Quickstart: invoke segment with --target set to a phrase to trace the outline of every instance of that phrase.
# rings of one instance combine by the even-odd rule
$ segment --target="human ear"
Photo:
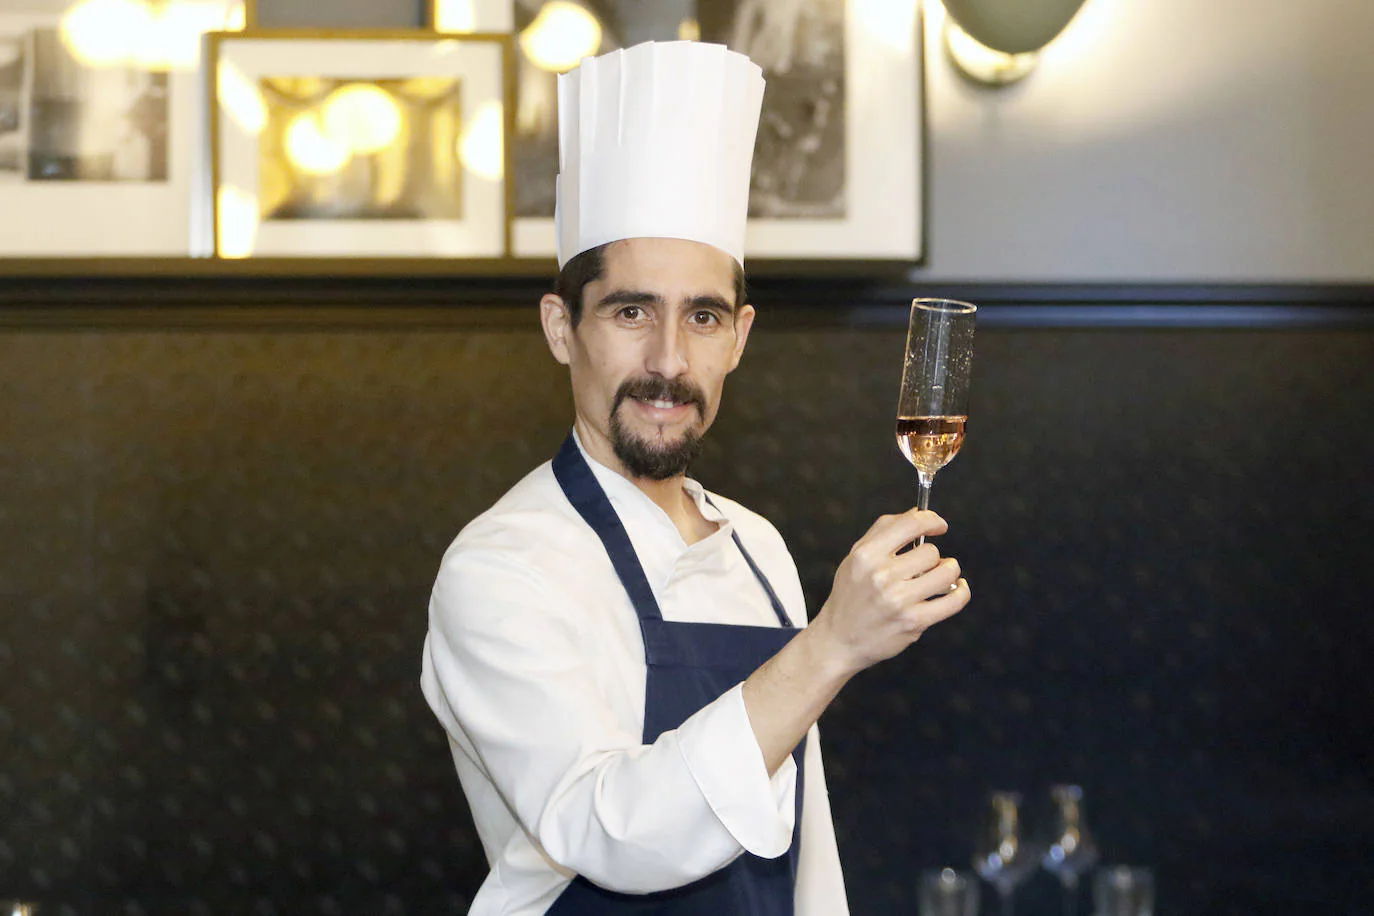
[[[571,317],[566,304],[560,296],[550,293],[544,295],[540,301],[540,318],[547,344],[554,358],[561,364],[566,365],[570,363],[568,336],[572,333]]]
[[[730,371],[734,370],[738,365],[742,357],[750,330],[757,312],[752,305],[746,304],[736,312],[734,320],[736,339],[730,365]]]

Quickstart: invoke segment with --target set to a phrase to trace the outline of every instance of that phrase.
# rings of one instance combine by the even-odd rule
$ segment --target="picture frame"
[[[206,41],[210,193],[208,253],[218,258],[280,258],[455,259],[478,271],[497,271],[510,254],[509,130],[512,41],[510,34],[441,35],[419,30],[250,30],[211,34]],[[346,92],[356,101],[367,100],[398,133],[378,147],[364,137],[342,151],[328,125]]]
[[[180,5],[176,22],[158,29],[114,29],[108,22],[83,22],[77,0],[32,0],[22,12],[0,10],[0,213],[0,256],[9,259],[67,258],[184,257],[190,252],[196,182],[202,33],[225,27],[233,0],[196,0]],[[156,16],[151,7],[127,6],[128,15]],[[156,32],[156,41],[138,37]]]
[[[919,2],[891,3],[884,0],[804,0],[796,4],[768,4],[762,0],[697,0],[698,22],[626,20],[627,15],[651,16],[656,4],[611,4],[603,0],[587,0],[581,7],[619,17],[619,34],[603,34],[593,54],[645,40],[720,39],[762,65],[767,83],[757,145],[746,249],[751,274],[901,274],[925,261],[925,210],[923,21]],[[556,113],[550,115],[553,74],[536,75],[539,87],[531,92],[529,78],[538,69],[519,39],[522,29],[532,29],[543,7],[534,0],[428,0],[427,26],[443,34],[460,34],[468,28],[507,29],[517,36],[512,140],[513,177],[523,198],[539,188],[539,200],[517,199],[512,231],[512,254],[517,258],[550,258],[557,250],[552,214],[553,173],[557,170]],[[812,23],[785,23],[775,30],[791,36],[791,42],[769,31],[778,15],[812,15]],[[832,115],[831,122],[812,131],[822,106]],[[780,187],[790,182],[804,189],[790,198]],[[835,82],[842,88],[825,99],[817,87],[831,91]],[[808,151],[819,154],[811,164],[804,161]],[[772,201],[760,189],[772,185]]]

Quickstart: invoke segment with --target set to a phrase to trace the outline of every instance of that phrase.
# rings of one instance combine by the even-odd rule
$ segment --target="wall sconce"
[[[943,37],[947,53],[961,72],[978,83],[994,86],[1006,85],[1022,78],[1034,68],[1040,50],[1062,32],[1083,4],[1085,0],[944,0],[946,15]]]

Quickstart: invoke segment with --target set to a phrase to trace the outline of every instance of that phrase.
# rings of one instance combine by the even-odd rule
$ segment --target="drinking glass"
[[[1021,815],[1023,798],[1016,792],[997,791],[990,794],[984,820],[975,845],[974,867],[980,876],[993,885],[1001,900],[1001,916],[1013,916],[1012,896],[1017,886],[1031,874],[1040,862],[1040,856],[1024,835]]]
[[[918,910],[920,916],[978,916],[980,888],[974,875],[949,868],[922,872],[919,889]]]
[[[1095,916],[1153,916],[1155,887],[1153,870],[1146,868],[1118,865],[1101,868],[1094,877],[1093,892]]]
[[[918,508],[928,509],[930,490],[936,473],[953,459],[963,444],[968,411],[968,399],[976,309],[972,304],[950,300],[917,298],[912,303],[897,415],[896,436],[899,449],[917,470],[919,482]]]
[[[1082,788],[1075,785],[1057,785],[1050,788],[1051,807],[1048,822],[1048,830],[1042,860],[1043,866],[1058,878],[1063,888],[1064,897],[1063,916],[1075,916],[1078,908],[1078,891],[1081,877],[1095,865],[1099,856],[1097,847],[1084,821],[1082,805]]]

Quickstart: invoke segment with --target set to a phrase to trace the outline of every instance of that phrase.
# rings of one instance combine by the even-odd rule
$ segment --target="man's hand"
[[[941,559],[938,549],[930,542],[903,553],[897,552],[920,537],[942,534],[948,529],[945,521],[933,512],[914,509],[900,515],[882,516],[855,545],[837,570],[831,595],[811,626],[813,636],[821,638],[843,671],[852,674],[897,654],[918,639],[928,627],[960,611],[971,599],[967,581],[961,578],[959,562],[952,558]]]
[[[817,617],[779,652],[744,681],[743,696],[749,718],[769,773],[774,773],[845,684],[856,673],[898,653],[917,640],[927,628],[961,610],[971,598],[967,582],[960,577],[960,565],[951,558],[941,559],[936,547],[929,542],[899,555],[898,551],[920,537],[942,534],[948,529],[944,520],[931,511],[913,510],[904,514],[881,517],[851,550],[838,569],[832,593]]]

